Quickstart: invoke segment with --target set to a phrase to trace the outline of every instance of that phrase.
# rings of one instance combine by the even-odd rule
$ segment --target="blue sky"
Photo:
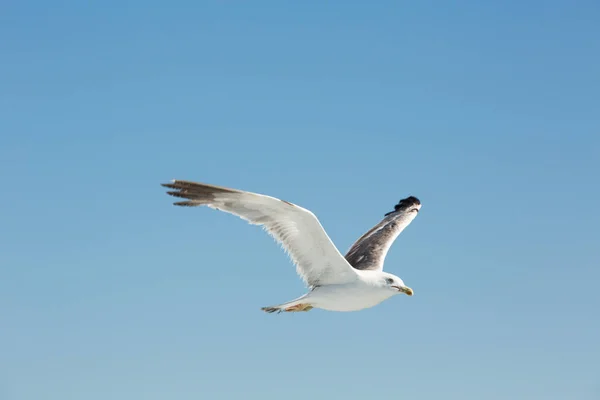
[[[408,398],[419,399],[594,399],[600,396],[598,365],[600,354],[598,217],[600,157],[600,5],[591,1],[475,2],[277,2],[189,1],[165,3],[156,1],[44,2],[37,0],[3,4],[0,29],[0,177],[5,188],[0,199],[0,398],[9,400],[200,399]],[[419,216],[396,241],[386,260],[386,270],[401,276],[416,296],[396,298],[359,313],[264,314],[259,308],[294,298],[305,290],[286,256],[264,232],[233,217],[208,209],[176,209],[159,184],[176,177],[272,194],[315,211],[333,241],[344,251],[402,197],[417,195],[424,204]]]

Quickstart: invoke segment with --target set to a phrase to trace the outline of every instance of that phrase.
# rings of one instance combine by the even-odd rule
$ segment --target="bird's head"
[[[402,279],[392,274],[387,273],[383,273],[382,277],[381,286],[391,291],[395,294],[403,293],[409,296],[413,296],[413,290],[405,285]]]

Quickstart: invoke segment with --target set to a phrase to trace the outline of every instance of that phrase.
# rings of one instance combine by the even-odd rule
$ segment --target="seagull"
[[[358,311],[372,307],[398,294],[413,295],[413,291],[399,277],[383,271],[384,260],[392,244],[398,236],[415,218],[421,207],[421,202],[414,195],[400,200],[393,210],[385,214],[382,220],[358,239],[351,247],[345,257],[337,249],[314,214],[301,206],[271,196],[230,188],[182,180],[175,180],[161,185],[172,190],[166,194],[186,200],[174,202],[175,206],[204,206],[238,216],[250,224],[261,226],[282,246],[295,265],[296,271],[308,288],[307,293],[293,300],[277,305],[260,308],[266,313],[304,312],[317,308],[329,311],[344,312]]]

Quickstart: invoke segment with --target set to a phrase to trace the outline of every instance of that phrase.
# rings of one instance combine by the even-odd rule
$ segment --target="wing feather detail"
[[[399,235],[412,221],[416,216],[421,206],[420,200],[415,197],[411,196],[401,200],[395,207],[394,211],[388,212],[380,222],[360,237],[351,247],[345,256],[346,260],[357,270],[375,270],[382,271],[385,258],[391,246]]]
[[[270,196],[229,188],[188,181],[175,180],[171,183],[161,185],[174,190],[166,192],[170,195],[187,200],[173,203],[179,206],[205,206],[238,216],[251,224],[262,226],[283,248],[295,265],[298,275],[310,286],[351,282],[357,278],[357,274],[335,246],[314,214],[308,210],[296,205]]]

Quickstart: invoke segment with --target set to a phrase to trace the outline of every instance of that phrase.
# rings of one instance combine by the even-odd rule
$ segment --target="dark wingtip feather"
[[[177,202],[173,203],[174,205],[179,206],[183,206],[192,207],[200,205],[196,202],[190,201],[183,201],[181,202]]]
[[[395,205],[394,210],[387,213],[384,215],[386,216],[393,213],[400,211],[402,211],[412,206],[418,205],[422,205],[419,199],[413,196],[408,197],[400,200],[398,204]]]
[[[187,193],[178,191],[168,191],[167,194],[176,197],[185,198],[189,198],[189,196]]]
[[[161,186],[174,190],[172,190],[165,192],[170,196],[187,199],[192,201],[184,201],[173,203],[178,206],[198,206],[211,204],[214,200],[215,196],[221,193],[239,193],[239,191],[233,189],[189,181],[175,180],[170,183],[162,183]]]

